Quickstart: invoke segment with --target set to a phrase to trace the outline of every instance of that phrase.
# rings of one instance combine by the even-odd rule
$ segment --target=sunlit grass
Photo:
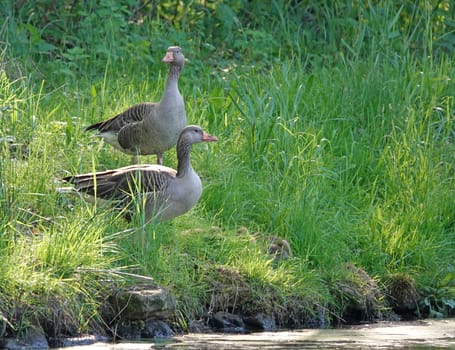
[[[55,80],[10,79],[3,69],[0,73],[0,310],[18,329],[27,327],[36,313],[46,320],[62,305],[68,305],[68,328],[81,330],[97,317],[98,307],[121,271],[147,276],[173,289],[183,322],[200,317],[215,305],[232,308],[219,286],[225,276],[230,284],[248,283],[251,307],[279,307],[295,297],[308,314],[333,306],[333,319],[343,307],[330,290],[346,273],[346,263],[361,267],[380,282],[392,273],[409,273],[423,290],[453,290],[455,187],[454,180],[455,148],[453,59],[415,55],[386,33],[374,36],[373,29],[386,25],[389,34],[396,31],[397,14],[389,8],[384,18],[370,11],[364,21],[348,26],[341,21],[331,23],[335,30],[349,28],[350,38],[339,45],[345,49],[338,51],[332,37],[328,51],[306,53],[305,42],[298,42],[291,54],[259,64],[211,64],[197,59],[198,48],[193,46],[179,83],[185,101],[189,123],[199,125],[220,139],[217,144],[193,146],[192,163],[202,180],[204,191],[194,210],[170,222],[143,226],[140,215],[131,225],[109,206],[94,205],[56,192],[63,176],[129,165],[130,158],[83,131],[87,125],[110,117],[137,102],[160,100],[167,67],[158,61],[145,68],[130,65],[128,60],[107,59],[103,71],[91,71],[76,77],[75,72],[56,72]],[[292,258],[276,263],[267,252],[267,237],[277,235],[291,242]],[[289,47],[298,31],[281,15],[279,25]],[[165,165],[176,167],[175,150],[165,155]],[[154,157],[141,157],[143,163],[155,162]],[[88,69],[90,62],[85,60],[78,69]],[[264,53],[253,47],[251,56]],[[76,58],[66,68],[76,69]],[[62,69],[63,61],[54,64]]]
[[[448,96],[450,67],[444,60],[436,69],[404,59],[399,65],[390,65],[386,62],[352,63],[331,68],[314,68],[309,76],[298,63],[290,61],[272,69],[269,75],[250,75],[242,86],[236,78],[230,97],[235,102],[229,107],[230,125],[237,125],[226,145],[230,167],[216,165],[213,170],[221,175],[210,182],[207,202],[215,215],[230,223],[242,223],[284,236],[292,241],[295,250],[317,268],[333,268],[346,261],[355,261],[375,273],[390,271],[418,271],[416,278],[424,280],[431,279],[434,274],[425,268],[439,266],[441,275],[449,273],[451,266],[447,259],[453,251],[453,233],[449,222],[453,222],[453,202],[449,199],[453,194],[453,162],[448,161],[453,150],[453,100]],[[287,65],[293,65],[294,70],[286,69]]]

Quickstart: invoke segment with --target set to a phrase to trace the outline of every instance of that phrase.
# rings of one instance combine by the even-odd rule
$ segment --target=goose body
[[[102,200],[117,201],[122,209],[133,204],[135,199],[141,198],[147,222],[153,219],[164,221],[174,218],[187,212],[196,204],[202,193],[202,186],[200,178],[191,166],[190,157],[191,145],[195,143],[217,141],[216,137],[209,135],[198,126],[190,125],[183,129],[177,143],[177,151],[178,165],[177,170],[156,164],[150,165],[132,165],[112,170],[64,177],[64,181],[72,183],[76,191],[93,199],[97,198]]]
[[[163,153],[175,145],[180,133],[187,123],[184,101],[178,87],[178,80],[185,62],[185,58],[180,47],[174,46],[168,48],[165,56],[162,61],[169,64],[169,72],[163,93],[159,102],[147,102],[134,105],[123,112],[107,120],[88,126],[86,131],[98,131],[97,135],[115,148],[125,153],[133,156],[133,163],[137,163],[137,156],[155,154],[157,158],[157,163],[162,164]]]

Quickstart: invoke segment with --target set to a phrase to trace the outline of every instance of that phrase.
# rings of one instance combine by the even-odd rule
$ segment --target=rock
[[[246,326],[255,330],[272,331],[277,329],[276,323],[274,317],[270,315],[262,314],[264,313],[260,313],[255,315],[243,317],[243,320]]]
[[[144,328],[141,334],[142,339],[143,338],[168,338],[173,336],[174,335],[170,327],[165,322],[158,320],[149,320],[145,322]]]
[[[164,321],[158,320],[148,320],[144,321],[140,320],[123,320],[117,325],[115,337],[119,337],[123,339],[134,340],[149,339],[164,338],[168,338],[173,336],[174,334],[170,327]]]
[[[0,338],[0,349],[17,350],[36,350],[49,349],[49,345],[47,341],[45,336],[44,331],[41,327],[37,326],[30,326],[25,333],[23,338]]]
[[[153,285],[140,285],[128,290],[120,290],[113,296],[108,299],[116,312],[116,315],[125,320],[141,320],[156,319],[163,320],[171,318],[174,315],[176,307],[175,299],[168,288],[160,287]]]
[[[104,317],[108,320],[107,323],[111,325],[111,330],[115,339],[117,337],[133,340],[138,340],[144,338],[155,338],[170,337],[174,334],[171,329],[165,321],[172,319],[175,315],[176,305],[175,300],[169,289],[152,284],[145,284],[135,286],[129,289],[120,290],[108,299],[108,305]]]
[[[188,327],[188,331],[192,333],[209,333],[214,332],[211,330],[213,329],[208,326],[207,321],[203,320],[192,320],[194,321],[190,321]]]
[[[209,325],[214,328],[220,331],[228,333],[245,333],[245,325],[241,317],[237,315],[230,313],[221,311],[214,314],[209,320]]]

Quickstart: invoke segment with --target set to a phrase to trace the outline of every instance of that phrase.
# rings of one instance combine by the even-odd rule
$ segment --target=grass
[[[372,26],[382,27],[384,18],[374,12],[362,13],[371,17],[359,27],[340,21],[331,23],[330,33],[338,35],[343,27],[351,33],[337,53],[331,37],[328,49],[306,53],[308,33],[291,54],[273,58],[274,51],[264,53],[255,46],[245,49],[253,60],[261,52],[266,63],[240,65],[233,57],[212,65],[217,53],[207,61],[199,60],[197,40],[183,48],[189,59],[179,84],[185,99],[189,123],[201,125],[221,140],[214,145],[193,147],[192,164],[203,180],[204,194],[193,211],[168,223],[140,227],[130,226],[113,211],[56,193],[63,175],[124,166],[130,159],[87,135],[83,127],[112,115],[137,102],[159,100],[165,74],[165,66],[157,62],[142,69],[105,56],[102,70],[98,61],[90,71],[91,57],[55,62],[55,77],[37,80],[21,57],[2,56],[5,70],[0,71],[0,257],[0,312],[10,321],[10,332],[19,333],[38,320],[60,335],[100,327],[98,308],[114,284],[130,283],[120,272],[125,271],[153,277],[157,282],[170,287],[177,297],[181,324],[217,309],[247,312],[293,308],[296,318],[315,317],[322,309],[331,322],[342,318],[347,305],[334,288],[353,278],[351,265],[361,268],[381,284],[386,284],[391,274],[403,274],[415,280],[423,296],[424,306],[438,316],[453,314],[455,235],[455,186],[454,182],[455,150],[453,55],[429,56],[410,51],[415,33],[409,33],[409,43],[398,51],[390,33],[399,31],[397,13],[387,6],[388,33],[373,34]],[[292,257],[276,264],[267,253],[267,237],[274,235],[290,241]],[[284,51],[294,41],[297,31],[278,9],[279,19],[275,24],[285,38]],[[62,305],[68,311],[62,323],[49,324],[47,320],[55,320]],[[165,155],[165,164],[175,168],[176,156],[172,150]],[[240,305],[229,291],[240,287],[244,304]],[[107,45],[115,46],[115,33],[109,32]],[[260,31],[242,29],[244,35],[259,35]],[[152,56],[158,62],[165,45]],[[39,63],[40,70],[48,69],[52,62]],[[88,70],[87,75],[73,72]]]

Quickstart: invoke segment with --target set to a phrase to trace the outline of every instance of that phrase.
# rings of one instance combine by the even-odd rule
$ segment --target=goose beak
[[[203,132],[202,141],[209,142],[219,141],[218,140],[218,138],[209,134],[205,132]]]
[[[174,56],[173,52],[168,51],[162,60],[162,62],[169,63],[173,62],[174,60]]]

